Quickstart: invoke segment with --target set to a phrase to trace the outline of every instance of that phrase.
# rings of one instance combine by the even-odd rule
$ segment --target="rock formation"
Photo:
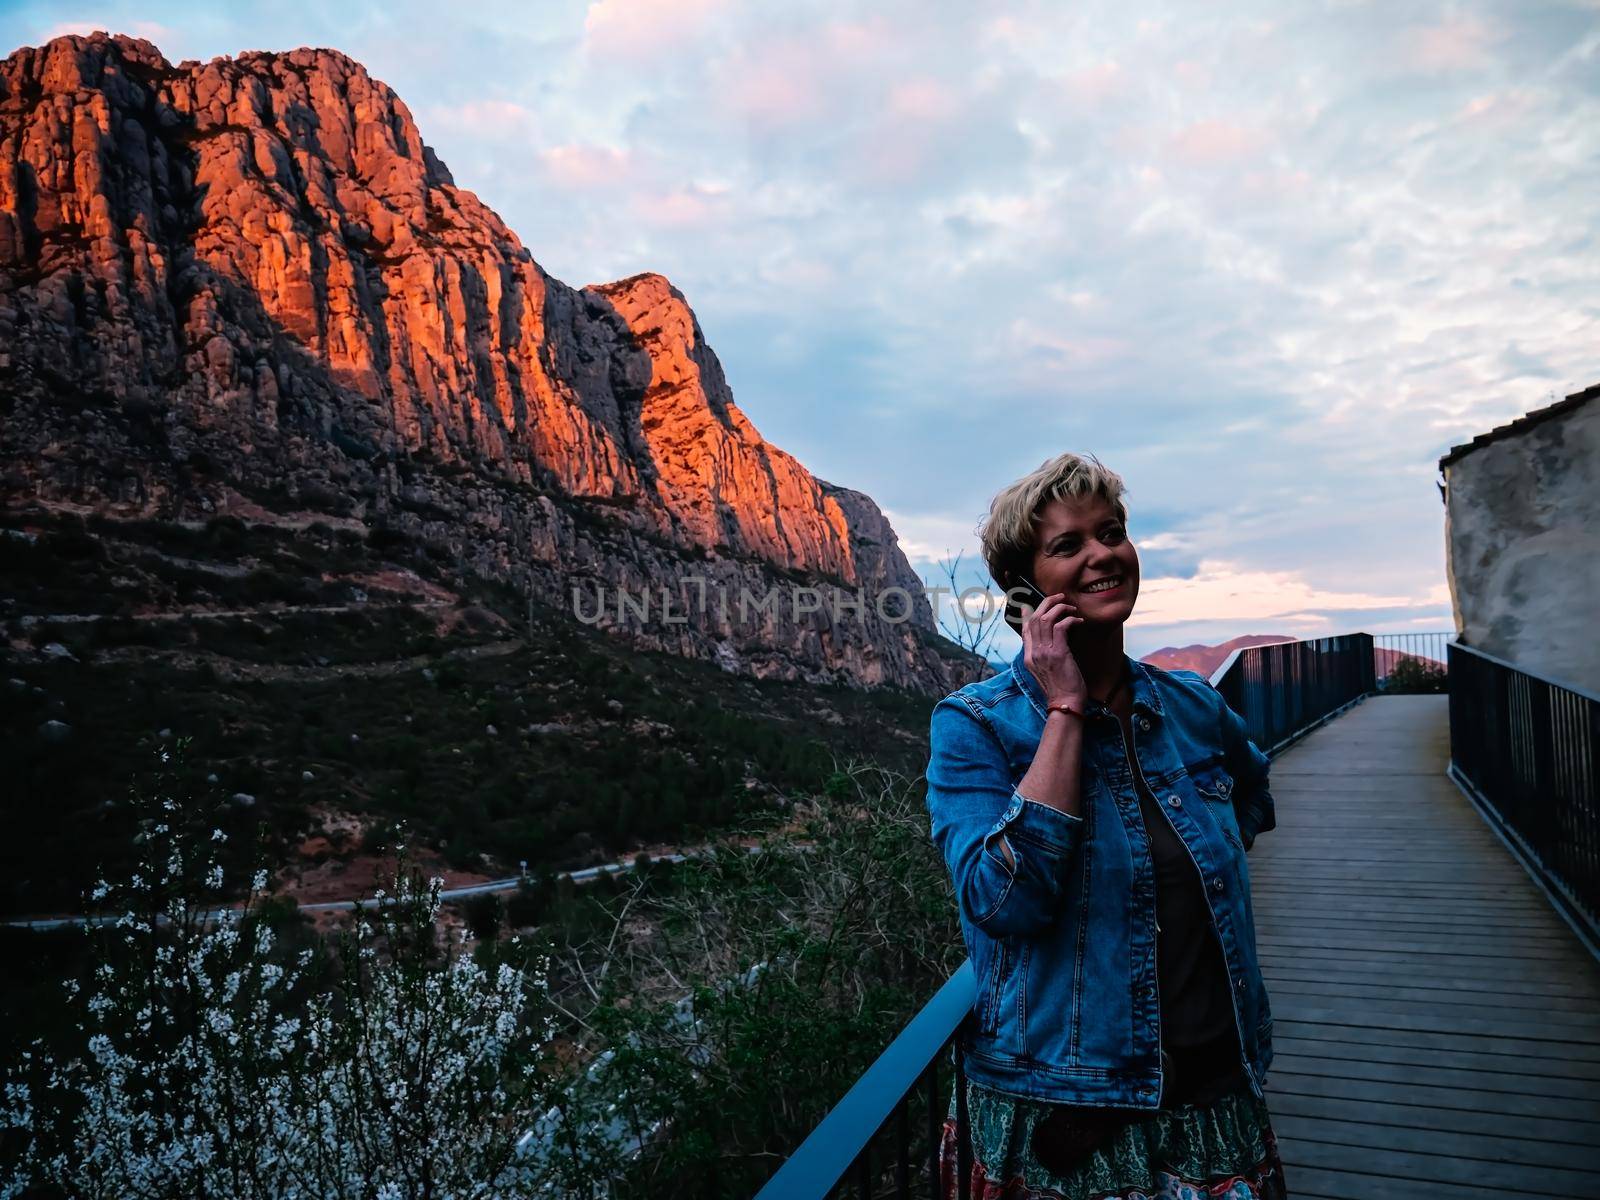
[[[546,274],[497,215],[453,181],[394,92],[339,52],[306,49],[170,65],[148,41],[97,34],[19,50],[0,65],[0,455],[6,504],[68,503],[120,514],[179,519],[241,507],[358,519],[439,548],[463,572],[507,581],[548,604],[572,608],[574,581],[588,597],[671,593],[684,621],[638,620],[609,602],[604,620],[649,644],[757,675],[946,690],[983,669],[939,639],[921,584],[870,498],[816,479],[796,459],[765,442],[740,410],[683,294],[655,273],[575,289]],[[864,617],[833,619],[832,588],[867,598]],[[796,613],[790,592],[803,584],[825,589],[821,613]],[[739,589],[775,608],[740,614]]]

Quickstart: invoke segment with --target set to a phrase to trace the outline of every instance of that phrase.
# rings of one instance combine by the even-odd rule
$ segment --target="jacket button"
[[[1223,890],[1224,886],[1223,881],[1220,877],[1217,877],[1212,880],[1212,889],[1219,892]]]
[[[1142,730],[1148,730],[1150,727],[1148,719],[1141,715],[1137,719],[1137,726]]]
[[[1223,795],[1227,795],[1231,790],[1232,784],[1232,780],[1222,780],[1219,786],[1219,790]]]
[[[1168,797],[1168,804],[1175,808],[1181,807],[1181,798],[1175,794]]]

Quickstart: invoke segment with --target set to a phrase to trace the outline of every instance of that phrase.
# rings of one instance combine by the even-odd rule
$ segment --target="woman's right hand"
[[[1041,604],[1023,620],[1021,633],[1024,645],[1024,663],[1041,687],[1048,703],[1066,702],[1081,710],[1087,701],[1087,686],[1068,644],[1068,632],[1074,624],[1082,621],[1075,607],[1064,600],[1064,592],[1047,595]]]

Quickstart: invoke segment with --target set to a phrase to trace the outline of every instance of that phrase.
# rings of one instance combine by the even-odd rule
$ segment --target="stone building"
[[[1600,384],[1453,447],[1440,461],[1446,516],[1447,571],[1457,634],[1463,642],[1554,682],[1600,694]]]

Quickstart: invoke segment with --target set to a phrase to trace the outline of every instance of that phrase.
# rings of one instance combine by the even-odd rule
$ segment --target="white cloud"
[[[1140,544],[1174,571],[1203,563],[1194,579],[1151,579],[1148,614],[1210,633],[1272,632],[1261,623],[1355,620],[1365,605],[1441,605],[1443,548],[1433,463],[1451,444],[1596,381],[1600,163],[1600,18],[1593,7],[1457,2],[1421,20],[1392,6],[1242,0],[1224,13],[1190,5],[996,3],[761,6],[706,0],[606,0],[570,8],[349,5],[331,27],[314,5],[282,5],[268,18],[155,1],[17,18],[18,43],[70,16],[181,29],[185,54],[334,41],[399,90],[461,183],[498,210],[545,268],[574,284],[658,269],[685,292],[753,422],[822,477],[867,491],[889,509],[910,557],[920,565],[978,543],[973,529],[994,492],[1059,449],[1091,449],[1124,476],[1149,529]]]
[[[1190,621],[1232,621],[1244,628],[1261,628],[1292,621],[1323,621],[1331,613],[1407,607],[1417,604],[1434,605],[1431,595],[1417,599],[1409,594],[1330,589],[1312,584],[1298,571],[1256,569],[1225,560],[1203,559],[1195,578],[1142,578],[1134,618],[1139,625],[1169,625]]]

